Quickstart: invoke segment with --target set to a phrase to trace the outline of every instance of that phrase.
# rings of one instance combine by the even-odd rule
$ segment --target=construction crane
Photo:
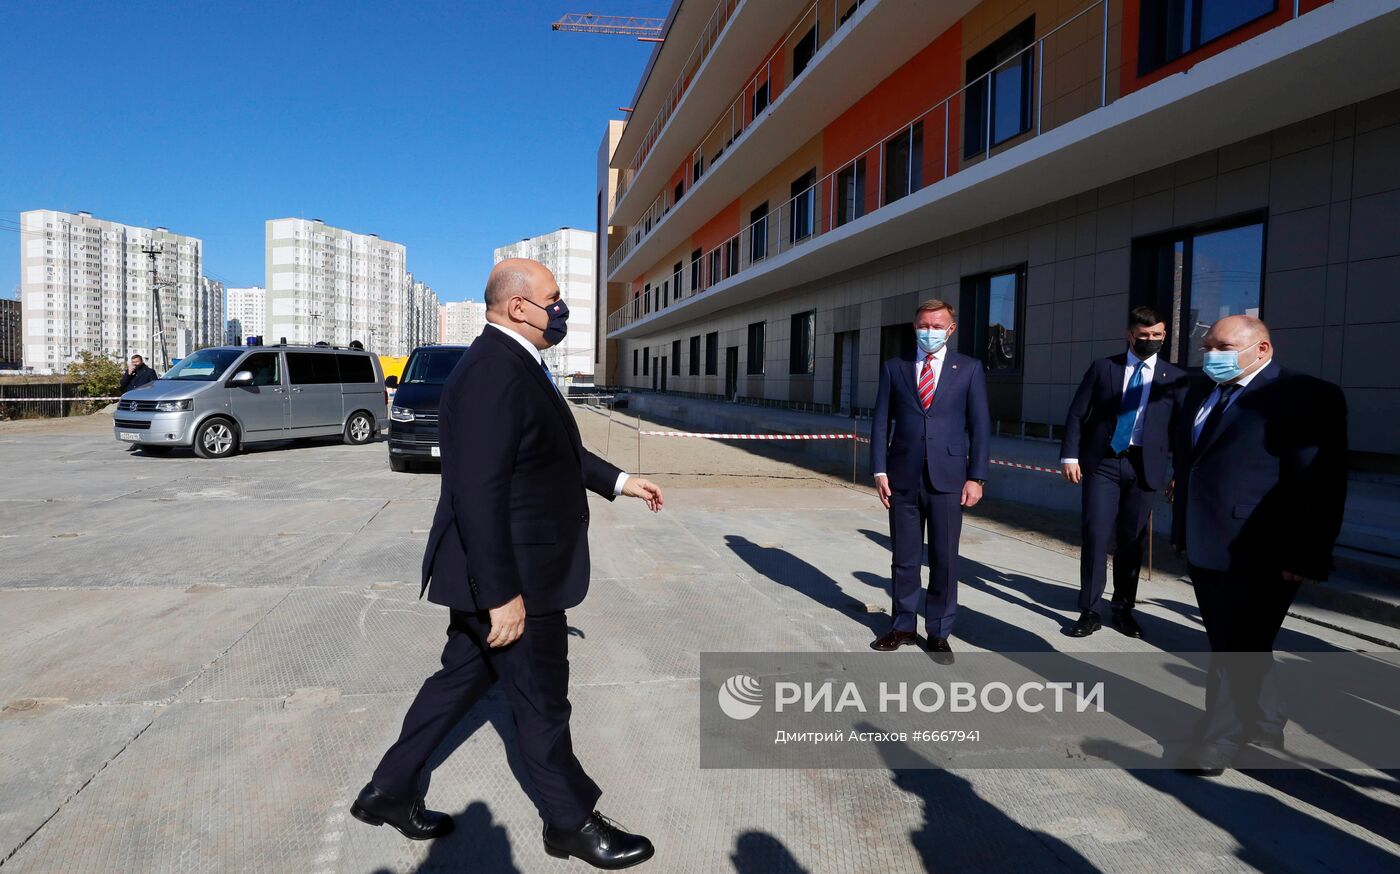
[[[567,13],[551,24],[551,29],[555,31],[634,36],[641,42],[662,42],[665,19],[630,16],[607,16],[590,13]]]

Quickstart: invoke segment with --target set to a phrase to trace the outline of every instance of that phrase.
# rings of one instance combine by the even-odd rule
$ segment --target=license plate
[[[123,441],[138,442],[141,440],[141,435],[136,432],[119,432],[119,439]]]
[[[435,446],[430,448],[430,455],[435,458],[440,457],[440,447]]]

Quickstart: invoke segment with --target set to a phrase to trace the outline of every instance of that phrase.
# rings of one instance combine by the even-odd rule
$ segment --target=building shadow
[[[1026,828],[977,793],[968,780],[945,769],[905,769],[894,766],[918,756],[917,751],[897,742],[879,747],[895,787],[916,799],[921,806],[922,822],[909,838],[926,871],[1014,871],[1030,874],[1037,872],[1095,872],[1099,869],[1065,841],[1043,832]],[[878,727],[864,722],[857,727],[861,731],[878,731]]]
[[[1349,871],[1393,871],[1400,867],[1400,857],[1328,822],[1264,793],[1241,788],[1226,778],[1203,778],[1162,769],[1134,769],[1124,772],[1148,787],[1174,798],[1204,820],[1229,833],[1237,844],[1236,859],[1259,871],[1312,873],[1322,868]],[[1353,790],[1337,780],[1330,780],[1318,772],[1295,772],[1316,776],[1285,779],[1315,783],[1303,800],[1393,841],[1392,837],[1371,828],[1375,821],[1358,822],[1337,808],[1355,811],[1356,800],[1345,795]],[[1121,760],[1127,751],[1110,741],[1093,741],[1084,747],[1094,754]],[[1261,783],[1260,776],[1289,773],[1278,771],[1242,772]],[[1400,818],[1400,810],[1390,806],[1389,820]],[[1288,787],[1279,790],[1298,798]],[[1394,827],[1378,826],[1393,835]]]
[[[746,831],[737,836],[734,849],[729,857],[736,874],[809,874],[808,869],[801,865],[784,844],[770,833],[756,831]]]
[[[874,636],[888,630],[889,619],[886,615],[869,613],[865,602],[844,592],[836,581],[818,568],[782,548],[761,546],[740,535],[725,535],[726,545],[755,572],[776,583],[806,596],[825,608],[850,617],[867,628]]]
[[[456,827],[452,834],[431,843],[427,857],[412,870],[417,874],[456,872],[478,874],[523,874],[522,869],[516,865],[505,826],[495,821],[489,805],[480,801],[473,801],[458,813],[453,814]],[[396,874],[389,869],[380,868],[373,874]]]

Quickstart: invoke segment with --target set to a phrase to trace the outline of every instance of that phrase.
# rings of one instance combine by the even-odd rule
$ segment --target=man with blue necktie
[[[1073,637],[1086,637],[1103,626],[1096,607],[1106,587],[1109,546],[1113,544],[1112,624],[1123,634],[1141,638],[1142,630],[1132,615],[1153,496],[1172,481],[1168,456],[1174,429],[1179,421],[1186,387],[1186,372],[1159,357],[1166,333],[1165,321],[1153,308],[1143,306],[1129,312],[1127,352],[1092,362],[1069,406],[1061,452],[1062,474],[1068,482],[1082,485],[1082,538],[1079,619],[1064,632]]]
[[[870,644],[876,651],[892,651],[917,641],[917,621],[922,590],[920,566],[925,534],[928,538],[929,584],[924,610],[928,653],[940,664],[950,664],[954,658],[948,640],[957,610],[957,570],[962,512],[980,501],[989,463],[990,417],[983,366],[976,359],[947,350],[946,344],[956,330],[954,307],[942,300],[929,300],[918,306],[913,324],[919,355],[889,359],[882,366],[872,426],[872,464],[879,497],[889,513],[892,548],[892,585],[893,613],[891,630]]]

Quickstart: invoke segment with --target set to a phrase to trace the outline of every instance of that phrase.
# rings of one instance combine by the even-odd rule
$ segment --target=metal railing
[[[684,293],[672,294],[673,303],[705,292],[757,264],[879,210],[900,199],[1108,104],[1110,25],[1108,0],[1096,0],[974,80],[964,85],[871,144],[789,200],[744,227],[732,237],[701,254],[698,280]],[[608,316],[608,333],[619,330],[659,310],[638,296]],[[812,214],[810,233],[789,233],[796,211],[800,230],[804,211]],[[1014,97],[1018,112],[1006,111]],[[1092,54],[1097,63],[1087,64],[1085,54]],[[805,199],[812,206],[794,206]]]

